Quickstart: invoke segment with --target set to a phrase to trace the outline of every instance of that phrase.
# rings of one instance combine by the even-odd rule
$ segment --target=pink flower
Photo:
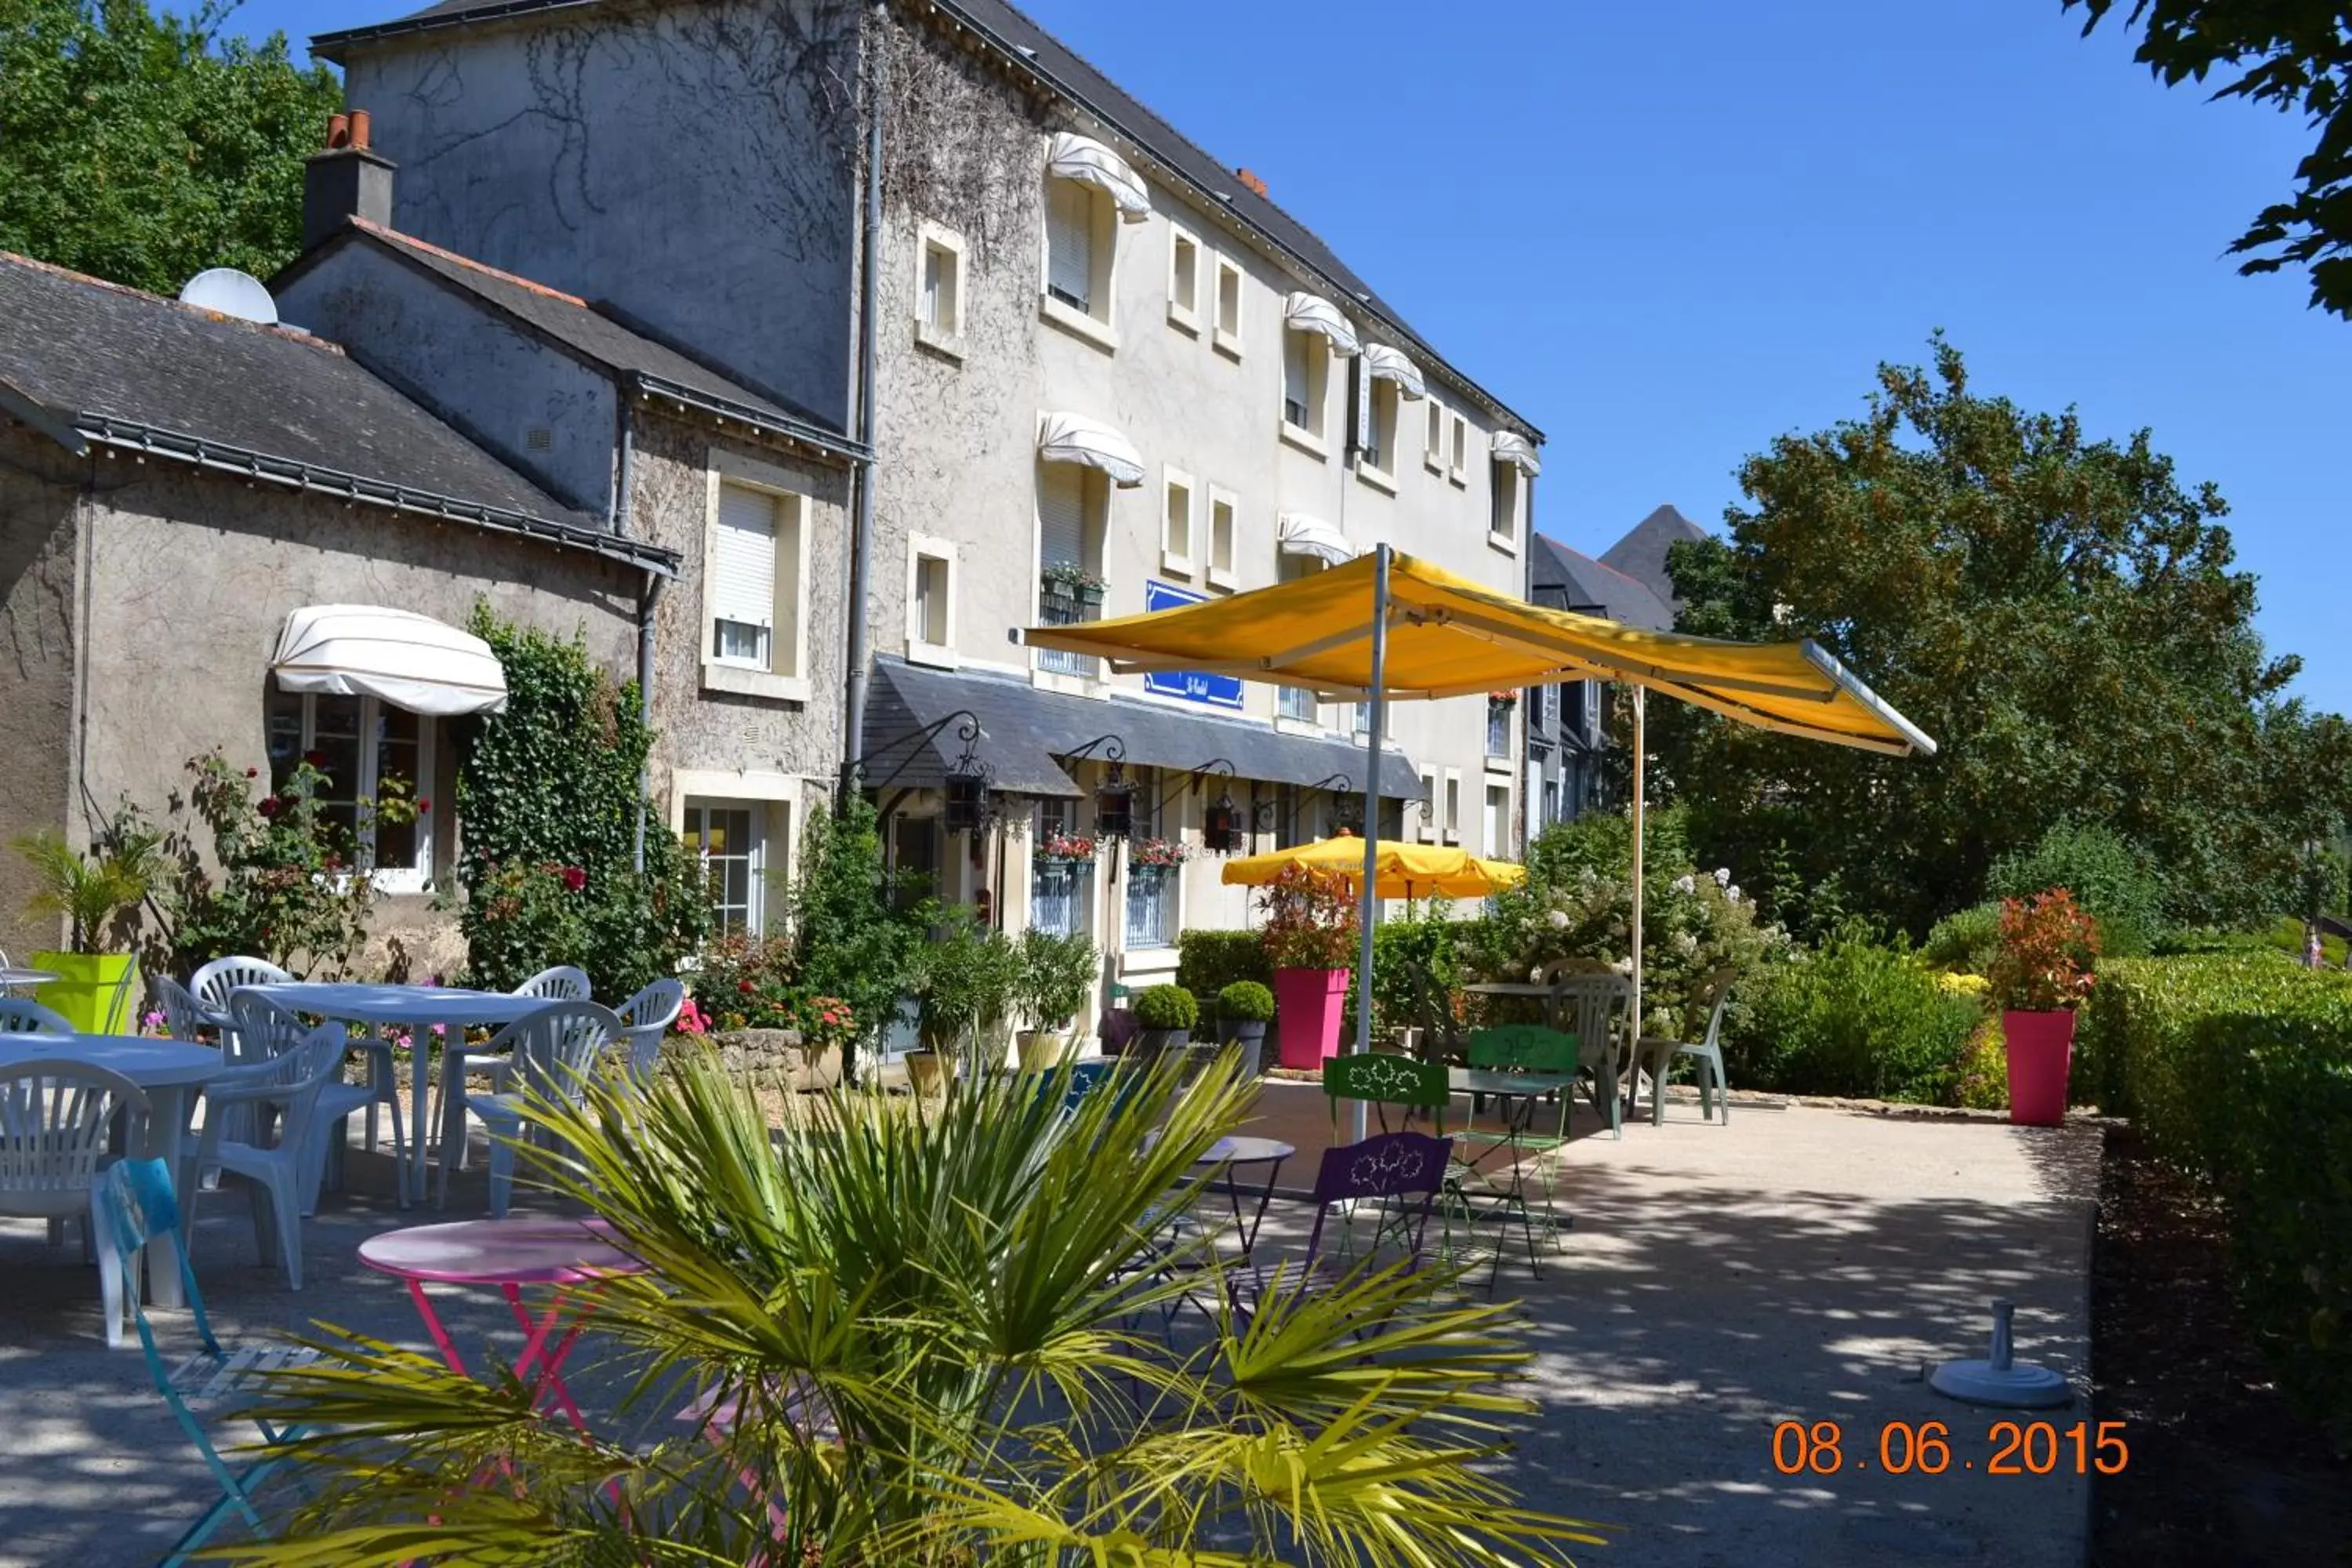
[[[564,867],[561,874],[562,882],[568,890],[577,892],[583,889],[587,879],[584,869],[578,867]]]

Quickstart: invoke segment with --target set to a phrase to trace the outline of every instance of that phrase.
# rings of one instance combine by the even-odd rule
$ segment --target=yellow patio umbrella
[[[1377,898],[1413,900],[1432,897],[1480,898],[1525,880],[1525,868],[1512,863],[1485,859],[1454,847],[1381,839],[1371,846],[1376,868],[1374,891]],[[1273,881],[1285,870],[1296,865],[1345,877],[1360,887],[1365,871],[1365,842],[1350,832],[1331,837],[1224,863],[1221,879],[1226,885],[1262,886]]]
[[[1755,727],[1891,755],[1934,754],[1936,743],[1813,641],[1749,644],[1638,629],[1594,616],[1536,606],[1505,591],[1470,581],[1381,544],[1368,555],[1292,582],[1144,616],[1026,630],[1025,644],[1108,658],[1115,673],[1184,670],[1224,674],[1312,689],[1328,699],[1369,702],[1365,821],[1377,821],[1377,763],[1391,700],[1438,699],[1590,678],[1629,683],[1633,690],[1633,1026],[1639,1037],[1641,1012],[1645,693],[1652,689]],[[1371,972],[1379,880],[1377,840],[1361,841],[1360,978]],[[1356,1049],[1370,1049],[1370,1008],[1360,1011]]]

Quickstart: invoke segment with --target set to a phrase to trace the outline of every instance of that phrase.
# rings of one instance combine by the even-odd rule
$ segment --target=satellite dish
[[[198,273],[184,285],[178,297],[180,301],[220,314],[261,324],[277,325],[279,319],[275,300],[265,286],[250,275],[232,268],[215,268]]]

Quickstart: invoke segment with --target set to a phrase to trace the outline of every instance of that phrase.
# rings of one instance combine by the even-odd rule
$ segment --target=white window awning
[[[1138,488],[1144,482],[1145,468],[1139,453],[1121,432],[1086,415],[1069,412],[1049,412],[1039,415],[1037,452],[1040,461],[1092,467],[1105,472],[1119,488]]]
[[[1354,559],[1357,552],[1343,534],[1330,523],[1306,514],[1286,512],[1279,515],[1277,534],[1280,552],[1286,554],[1318,559],[1335,566]]]
[[[1335,305],[1319,296],[1297,290],[1287,297],[1285,309],[1285,325],[1289,330],[1318,333],[1328,339],[1333,353],[1346,358],[1360,353],[1360,343],[1351,326]]]
[[[1496,460],[1509,462],[1530,479],[1540,474],[1540,463],[1534,447],[1526,437],[1511,431],[1498,431],[1493,436],[1491,445],[1492,456]]]
[[[1124,223],[1141,223],[1149,218],[1152,206],[1146,184],[1121,157],[1102,142],[1071,132],[1060,132],[1052,137],[1046,170],[1049,176],[1072,180],[1095,186],[1111,197]]]
[[[1372,378],[1391,381],[1396,384],[1401,396],[1407,399],[1421,399],[1426,395],[1424,382],[1421,373],[1412,361],[1400,350],[1383,344],[1367,344],[1363,350],[1365,369]]]
[[[502,667],[487,641],[421,614],[380,606],[335,605],[299,608],[289,616],[271,668],[280,689],[289,692],[373,697],[415,713],[444,717],[498,711],[507,703],[507,687]]]

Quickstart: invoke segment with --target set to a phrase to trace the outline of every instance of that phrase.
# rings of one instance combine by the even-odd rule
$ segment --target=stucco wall
[[[34,886],[21,858],[6,847],[21,836],[42,829],[66,831],[69,823],[76,526],[79,474],[69,458],[51,442],[0,419],[0,946],[15,957],[58,941],[57,921],[31,920],[23,908]]]
[[[567,503],[602,517],[610,503],[615,426],[614,392],[609,378],[532,338],[491,311],[363,241],[349,240],[303,271],[278,295],[283,318],[345,346],[352,357],[425,404],[475,441]],[[543,444],[533,447],[532,433],[543,432]]]
[[[753,386],[782,391],[818,411],[841,417],[849,397],[856,199],[845,138],[854,136],[857,7],[846,0],[741,0],[731,4],[580,9],[372,45],[346,67],[346,102],[373,111],[374,146],[397,163],[394,226],[466,255],[596,300],[607,300]]]

